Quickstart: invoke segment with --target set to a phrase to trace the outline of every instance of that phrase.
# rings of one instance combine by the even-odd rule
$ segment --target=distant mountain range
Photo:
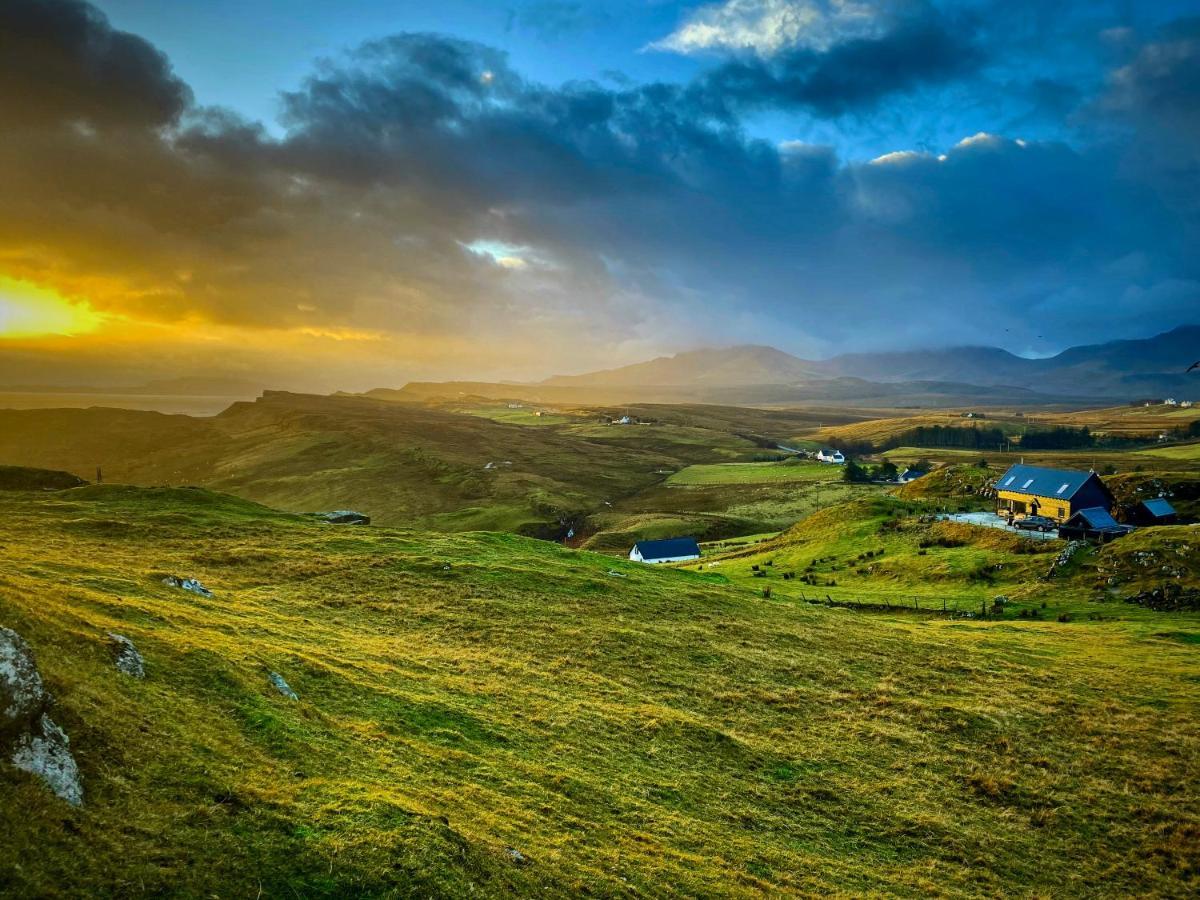
[[[723,349],[700,349],[618,368],[571,376],[555,376],[540,383],[548,386],[571,387],[604,385],[615,386],[733,386],[785,384],[823,377],[818,363],[809,362],[768,346],[747,345]]]
[[[1029,359],[995,347],[959,347],[919,351],[845,354],[825,360],[805,360],[772,347],[752,345],[696,350],[622,367],[577,375],[558,375],[535,384],[498,384],[474,382],[411,383],[401,391],[371,392],[413,399],[470,394],[491,397],[519,397],[550,402],[705,402],[735,404],[833,403],[863,406],[957,406],[978,403],[1005,404],[1049,402],[1124,401],[1167,396],[1200,399],[1200,371],[1185,375],[1186,368],[1200,357],[1200,326],[1189,324],[1150,338],[1073,347],[1049,358]]]

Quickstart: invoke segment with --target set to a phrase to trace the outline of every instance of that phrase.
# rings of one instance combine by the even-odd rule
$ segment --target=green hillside
[[[258,402],[235,403],[219,415],[208,418],[114,409],[0,410],[0,464],[61,469],[92,480],[98,468],[106,481],[147,485],[206,486],[294,512],[351,508],[370,515],[377,523],[441,531],[495,530],[562,539],[572,530],[618,548],[640,538],[656,536],[667,519],[703,537],[739,535],[783,528],[842,492],[821,490],[821,484],[838,481],[838,471],[753,461],[781,453],[775,445],[825,412],[655,406],[545,410],[467,397],[434,405],[342,395],[326,397],[267,391]],[[660,489],[676,472],[685,485],[713,489],[663,494]],[[631,415],[648,424],[623,426],[605,424],[609,418]]]
[[[99,465],[106,480],[147,485],[203,485],[296,512],[350,507],[371,515],[378,522],[452,531],[478,529],[557,533],[563,521],[602,507],[604,500],[635,493],[690,463],[728,458],[723,450],[753,449],[753,443],[718,430],[697,436],[694,429],[671,425],[580,434],[558,428],[506,423],[478,415],[351,397],[321,397],[268,391],[257,403],[236,403],[217,417],[203,418],[111,409],[0,410],[0,462],[65,470],[91,479]]]
[[[761,595],[764,581],[734,570],[655,570],[507,534],[424,534],[389,528],[332,526],[199,489],[96,485],[59,492],[0,493],[0,620],[31,643],[84,777],[85,806],[72,810],[29,777],[0,762],[0,891],[15,896],[294,896],[863,895],[1191,895],[1200,885],[1198,614],[1091,620],[950,620],[908,613],[863,614]],[[116,671],[105,632],[128,635],[147,659],[144,682]],[[898,501],[870,498],[833,541],[878,527]],[[163,584],[164,574],[199,577],[215,594],[209,599]],[[799,527],[806,542],[837,524],[820,513]],[[300,695],[288,701],[267,680],[278,671]],[[793,540],[797,564],[818,547]],[[969,563],[953,555],[941,563],[950,571]]]

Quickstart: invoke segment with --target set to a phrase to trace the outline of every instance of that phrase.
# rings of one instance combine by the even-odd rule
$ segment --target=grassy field
[[[761,596],[762,583],[729,564],[702,572],[653,569],[505,534],[456,535],[330,526],[199,489],[105,487],[0,495],[0,619],[32,643],[85,778],[86,806],[72,811],[24,774],[0,765],[0,884],[13,896],[181,894],[190,896],[519,895],[1123,895],[1187,896],[1200,887],[1198,616],[1142,616],[1096,621],[946,621],[907,614],[865,615]],[[897,500],[862,499],[854,516],[823,514],[767,545],[778,569],[818,553],[842,557],[866,545],[885,547],[881,565],[916,533],[879,534]],[[135,682],[114,670],[104,634],[113,629],[133,638],[147,659],[147,680]],[[995,549],[950,548],[938,563],[949,577]],[[161,584],[164,573],[197,576],[216,593],[208,600]],[[266,681],[280,671],[301,696],[288,702]]]
[[[1053,450],[1020,452],[1016,449],[1010,452],[929,448],[900,447],[881,454],[899,465],[909,464],[920,459],[946,464],[974,463],[982,459],[992,466],[1002,469],[1023,461],[1031,465],[1089,470],[1123,472],[1158,471],[1171,471],[1180,467],[1171,458],[1150,454],[1143,450]]]
[[[1174,460],[1182,460],[1194,462],[1200,462],[1200,442],[1193,443],[1156,447],[1139,451],[1139,455]]]
[[[590,533],[584,547],[605,552],[626,552],[638,540],[688,535],[707,542],[786,528],[817,510],[881,490],[877,486],[844,483],[840,467],[799,460],[780,462],[747,462],[692,465],[672,474],[662,482],[615,502],[612,507],[587,519]]]
[[[948,413],[944,414],[916,414],[900,415],[825,428],[820,431],[821,439],[833,441],[868,442],[878,445],[895,438],[919,426],[935,426],[961,428],[999,429],[1008,434],[1019,434],[1023,427],[1021,421],[1003,413],[994,413],[983,419],[965,418],[960,414]]]
[[[1153,442],[1161,432],[1171,432],[1200,418],[1200,408],[1183,409],[1157,405],[1152,407],[1130,406],[1080,410],[1024,409],[999,408],[976,411],[977,418],[966,418],[959,412],[893,411],[888,415],[840,424],[830,424],[820,429],[816,436],[825,441],[869,442],[879,446],[892,441],[918,426],[935,426],[965,428],[998,429],[1014,439],[1029,429],[1065,426],[1076,428],[1086,426],[1097,436],[1140,437]]]
[[[830,482],[840,476],[842,470],[825,464],[800,461],[700,464],[690,466],[671,475],[666,483],[673,486],[717,485],[724,484],[770,484],[782,482]]]
[[[1185,426],[1200,418],[1200,408],[1195,407],[1184,409],[1162,405],[1146,406],[1127,406],[1051,413],[1035,411],[1027,412],[1026,417],[1030,422],[1051,425],[1087,426],[1095,433],[1128,436],[1148,436],[1153,439],[1158,433]]]
[[[459,409],[461,413],[490,419],[494,421],[517,425],[545,427],[572,423],[575,419],[571,416],[548,412],[543,412],[539,415],[538,410],[527,408],[512,409],[505,405],[480,405]]]

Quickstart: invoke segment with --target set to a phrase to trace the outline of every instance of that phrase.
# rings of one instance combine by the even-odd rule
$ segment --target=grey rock
[[[504,851],[510,860],[517,865],[522,866],[527,865],[529,862],[528,858],[520,851],[514,848],[509,847]]]
[[[15,767],[41,778],[55,794],[73,806],[82,806],[84,797],[79,770],[69,748],[69,738],[44,712],[33,729],[19,737],[12,751],[11,762]]]
[[[78,768],[70,750],[67,736],[48,715],[51,698],[46,690],[31,649],[26,641],[10,629],[0,627],[0,754],[8,758],[15,767],[41,778],[54,793],[72,805],[78,806],[83,804],[83,792]]]
[[[369,525],[371,521],[370,517],[364,514],[351,510],[335,510],[335,511],[316,513],[318,517],[327,522],[333,524],[362,525]]]
[[[183,578],[176,576],[168,576],[162,580],[165,585],[188,591],[210,599],[215,595],[203,585],[199,580],[191,578]]]
[[[111,641],[115,657],[116,668],[121,672],[134,678],[141,679],[145,678],[144,660],[131,640],[121,634],[111,633],[106,634]]]
[[[298,696],[283,677],[278,673],[272,671],[269,675],[269,679],[276,689],[284,696],[291,700],[295,701],[300,700]]]
[[[29,645],[14,631],[0,626],[0,739],[25,732],[38,719],[49,703],[49,699]]]

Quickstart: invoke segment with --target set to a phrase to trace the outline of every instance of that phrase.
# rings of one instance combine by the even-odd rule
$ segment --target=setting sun
[[[65,300],[53,292],[22,281],[0,277],[0,338],[25,338],[52,335],[67,335],[85,333],[95,330],[103,320],[102,316],[86,305]]]

